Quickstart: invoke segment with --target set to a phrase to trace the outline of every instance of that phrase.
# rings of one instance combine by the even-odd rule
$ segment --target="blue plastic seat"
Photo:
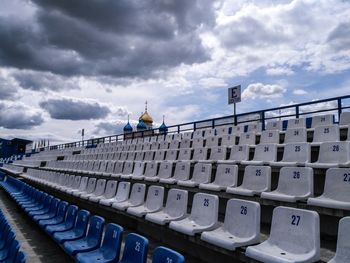
[[[125,240],[125,245],[122,258],[119,262],[120,263],[146,263],[147,259],[148,247],[148,240],[144,237],[134,233],[129,233],[131,234],[128,234]]]
[[[15,235],[9,235],[6,240],[6,243],[3,249],[0,250],[0,262],[4,261],[9,255],[10,249],[12,245],[13,242],[15,241],[14,236]]]
[[[37,197],[38,198],[26,201],[20,203],[20,207],[21,206],[23,210],[28,211],[33,210],[39,210],[43,208],[45,204],[45,199],[50,197],[48,195],[44,193],[40,193]]]
[[[28,208],[25,209],[25,213],[26,211],[30,217],[33,217],[35,215],[39,215],[44,214],[48,212],[49,212],[52,202],[54,198],[51,196],[47,196],[43,202],[43,204],[36,207],[32,207]]]
[[[31,218],[36,222],[40,221],[38,220],[50,219],[55,217],[56,215],[58,206],[60,202],[60,199],[54,198],[51,203],[49,210],[45,213],[43,214],[35,215]]]
[[[76,262],[83,263],[97,262],[101,263],[114,262],[118,262],[120,254],[120,249],[121,247],[123,228],[115,223],[111,223],[107,225],[104,237],[101,247],[95,250],[89,252],[83,253],[78,253],[75,258]]]
[[[15,259],[14,263],[26,263],[27,257],[26,259],[26,254],[24,252],[20,251],[17,253],[17,255]]]
[[[70,205],[67,210],[66,216],[64,222],[61,223],[56,225],[48,225],[45,227],[45,231],[50,235],[53,235],[54,232],[61,232],[69,230],[73,228],[77,215],[78,211],[78,207],[74,205]]]
[[[64,221],[66,210],[67,210],[68,202],[62,201],[61,201],[58,206],[56,216],[50,219],[43,219],[38,221],[38,223],[41,228],[45,228],[45,226],[49,225],[53,225],[61,223]]]
[[[9,248],[8,255],[5,260],[1,261],[3,263],[13,263],[15,260],[17,254],[19,250],[20,246],[19,242],[17,240],[13,240],[11,246]]]
[[[4,249],[8,240],[12,240],[15,239],[15,235],[13,231],[11,230],[10,226],[6,226],[6,230],[7,234],[2,236],[0,242],[0,250]]]
[[[89,224],[88,232],[87,232],[86,236],[83,237],[79,239],[71,241],[67,241],[63,243],[63,247],[64,249],[69,255],[74,256],[78,253],[82,252],[86,252],[94,250],[100,246],[101,242],[104,225],[105,220],[101,217],[95,215],[95,216],[90,217]]]
[[[179,253],[175,251],[165,247],[159,246],[154,251],[153,256],[152,263],[165,263],[169,262],[174,263],[184,263],[185,261],[184,257]]]
[[[69,230],[61,232],[55,232],[53,236],[54,240],[59,243],[62,244],[66,241],[71,240],[75,240],[85,236],[86,231],[88,223],[88,219],[90,215],[89,211],[85,210],[80,210],[77,215],[77,219],[73,228]]]

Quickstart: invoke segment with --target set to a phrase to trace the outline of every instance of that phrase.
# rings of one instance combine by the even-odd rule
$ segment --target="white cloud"
[[[293,94],[296,95],[303,95],[308,94],[305,90],[301,89],[295,89],[294,91],[293,89]]]
[[[270,84],[272,85],[266,84],[258,83],[249,84],[247,88],[243,90],[242,94],[242,98],[245,99],[267,98],[274,98],[282,96],[286,91],[286,88],[281,86],[282,85],[274,84]]]
[[[271,76],[278,75],[293,75],[294,73],[295,72],[291,69],[286,67],[273,67],[275,68],[270,68],[266,69],[266,74],[269,75],[273,75]]]

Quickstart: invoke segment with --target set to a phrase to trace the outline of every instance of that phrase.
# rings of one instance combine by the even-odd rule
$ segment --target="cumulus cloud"
[[[276,67],[272,68],[267,68],[266,70],[266,74],[269,75],[273,76],[276,75],[293,75],[294,73],[295,72],[291,69],[286,67]]]
[[[106,117],[110,113],[110,109],[106,106],[101,104],[96,101],[79,99],[67,98],[61,97],[63,98],[51,98],[40,102],[40,107],[47,111],[52,119],[56,119],[65,120],[83,120],[100,119]]]
[[[41,125],[44,121],[41,113],[34,110],[19,103],[4,102],[0,102],[0,112],[1,110],[0,119],[0,127],[8,129],[30,129],[36,126]]]
[[[293,89],[293,94],[296,95],[304,95],[308,93],[304,90],[302,89],[295,89],[294,91]]]
[[[274,98],[279,97],[284,93],[286,92],[286,88],[281,86],[282,85],[274,84],[270,84],[255,83],[248,85],[248,87],[242,91],[242,98],[245,99],[268,98]]]

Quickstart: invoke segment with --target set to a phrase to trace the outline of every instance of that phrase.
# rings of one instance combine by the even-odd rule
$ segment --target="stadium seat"
[[[216,135],[221,137],[227,135],[229,132],[230,126],[226,125],[223,125],[219,126],[215,128],[216,130]]]
[[[175,220],[179,220],[185,217],[187,210],[188,196],[188,192],[184,190],[176,189],[175,190],[174,188],[169,190],[167,199],[165,207],[160,211],[153,213],[148,213],[145,218],[147,220],[157,224],[164,225],[169,222]]]
[[[234,145],[235,145],[236,141],[236,136],[231,134],[226,134],[222,136],[221,145],[222,146],[226,147],[230,147]]]
[[[80,210],[77,215],[77,219],[76,220],[73,228],[65,231],[59,232],[54,232],[53,237],[54,240],[58,243],[62,244],[66,241],[71,240],[75,240],[85,236],[88,224],[88,219],[90,215],[90,212],[85,210]]]
[[[340,167],[338,166],[343,165],[345,166],[350,164],[350,151],[349,146],[350,142],[347,142],[344,141],[340,142],[327,142],[321,143],[319,153],[318,161],[313,163],[307,163],[306,165],[311,167],[318,168],[323,168]]]
[[[288,143],[284,145],[283,157],[281,161],[273,161],[268,163],[272,166],[282,166],[280,167],[289,166],[305,166],[305,164],[310,162],[311,154],[310,146],[309,143]]]
[[[196,193],[193,198],[191,213],[188,217],[178,221],[171,221],[169,227],[174,230],[188,235],[193,236],[197,233],[200,233],[204,231],[208,231],[214,229],[217,225],[218,216],[219,200],[218,196],[214,195],[207,194],[201,193]]]
[[[7,243],[4,249],[0,250],[0,262],[9,263],[11,263],[15,261],[15,259],[20,247],[19,241],[15,239],[8,243]]]
[[[246,250],[246,256],[262,262],[277,263],[288,263],[293,262],[297,263],[312,262],[317,262],[320,258],[320,236],[319,215],[314,211],[305,210],[286,207],[276,207],[273,212],[270,235],[267,240],[260,244],[255,246],[249,246]]]
[[[232,251],[239,247],[260,243],[260,204],[256,202],[236,199],[230,199],[227,203],[224,222],[222,226],[212,231],[206,231],[201,234],[201,239],[207,242]]]
[[[211,183],[201,183],[199,186],[200,189],[204,189],[208,190],[217,191],[226,190],[227,187],[234,187],[237,185],[238,171],[238,166],[236,165],[224,164],[218,164],[216,171],[216,175],[214,181]]]
[[[114,169],[110,176],[113,178],[117,178],[120,177],[123,171],[124,162],[122,161],[117,161],[114,166]]]
[[[207,160],[207,156],[208,150],[206,147],[201,147],[203,148],[195,148],[193,152],[193,153],[192,161],[198,161],[196,162],[203,161]]]
[[[103,195],[105,190],[106,184],[106,179],[98,179],[96,182],[96,186],[94,191],[91,193],[86,195],[82,195],[81,198],[86,200],[90,200],[90,198],[96,198]]]
[[[137,161],[139,162],[135,162],[134,167],[134,169],[132,173],[128,174],[122,174],[121,177],[123,179],[129,179],[131,178],[136,179],[140,177],[141,178],[143,178],[145,164],[146,164],[145,162],[141,162]]]
[[[324,189],[323,193],[321,196],[313,198],[309,198],[307,202],[309,206],[310,205],[325,207],[336,209],[350,210],[350,168],[331,168],[326,171],[326,175]]]
[[[185,260],[183,256],[177,252],[168,248],[160,246],[154,250],[153,256],[152,263],[163,263],[167,262],[176,263],[185,263]]]
[[[69,194],[73,195],[78,194],[82,192],[86,189],[88,182],[89,178],[87,177],[82,177],[80,183],[79,187],[80,188],[69,191]]]
[[[158,168],[158,163],[154,161],[152,162],[147,163],[146,168],[144,175],[144,177],[132,178],[138,180],[143,179],[147,181],[154,182],[158,181],[158,178],[156,177]]]
[[[66,241],[62,244],[64,249],[69,255],[74,256],[78,253],[88,252],[97,249],[100,245],[105,221],[102,217],[94,215],[90,217],[88,230],[85,236],[76,240]]]
[[[82,177],[80,176],[75,176],[74,178],[74,182],[71,188],[67,189],[64,189],[64,190],[67,194],[71,194],[71,192],[79,189]]]
[[[123,253],[122,258],[119,262],[120,263],[146,263],[147,259],[148,247],[148,240],[145,238],[139,235],[134,233],[129,233],[131,234],[128,234],[125,240],[125,244]]]
[[[283,122],[280,120],[274,120],[272,121],[268,121],[266,124],[265,129],[269,131],[271,130],[275,130],[282,131],[283,129]]]
[[[44,212],[45,213],[39,213],[33,214],[35,213],[29,214],[28,214],[35,222],[39,222],[37,221],[45,219],[50,219],[54,217],[55,217],[60,200],[56,198],[54,198],[51,203],[50,205],[50,209],[49,210]]]
[[[260,144],[255,147],[254,157],[252,160],[242,161],[241,160],[241,164],[248,165],[258,165],[269,164],[269,162],[273,162],[276,161],[277,155],[277,145],[275,144]]]
[[[45,227],[45,231],[50,235],[53,235],[54,232],[61,232],[69,230],[73,228],[77,215],[78,211],[78,207],[74,205],[70,205],[67,210],[64,222],[54,225],[48,225]]]
[[[132,185],[131,193],[129,199],[126,200],[121,202],[114,202],[112,203],[112,207],[118,210],[125,210],[129,207],[139,206],[140,205],[144,203],[145,193],[146,189],[146,185],[144,184],[136,183]],[[118,191],[117,194],[118,196]]]
[[[260,144],[278,144],[280,140],[279,135],[280,137],[279,130],[264,130],[266,131],[262,131],[260,139]]]
[[[334,115],[332,114],[327,114],[325,115],[320,115],[314,116],[312,117],[311,128],[313,129],[319,126],[332,125],[334,122]]]
[[[111,223],[107,225],[104,235],[101,247],[95,250],[88,252],[82,253],[78,253],[75,258],[76,262],[80,263],[101,262],[99,263],[117,262],[119,261],[120,251],[121,247],[122,239],[123,228],[117,224]]]
[[[225,190],[228,193],[247,196],[251,196],[258,195],[266,191],[270,191],[271,187],[271,167],[267,166],[247,166],[244,173],[242,185],[238,187],[229,187]]]
[[[129,198],[130,188],[131,183],[130,182],[126,182],[120,181],[122,182],[119,182],[116,192],[116,194],[111,197],[107,199],[101,199],[99,202],[101,205],[110,206],[114,203],[124,202],[125,201]]]
[[[179,150],[178,160],[181,161],[189,161],[191,159],[191,155],[192,153],[191,149],[185,148]]]
[[[350,256],[350,249],[349,251],[350,243],[350,238],[349,240],[350,232],[350,217],[343,217],[339,222],[338,234],[337,243],[336,253],[335,256],[327,263],[345,263],[349,262]]]
[[[42,219],[38,221],[39,226],[42,228],[44,228],[49,225],[54,225],[59,224],[63,222],[65,217],[67,208],[68,206],[68,202],[62,201],[58,204],[57,211],[54,217],[46,219]]]
[[[196,163],[194,167],[193,175],[191,179],[187,180],[179,180],[178,179],[177,184],[181,186],[191,187],[195,187],[202,183],[208,183],[210,180],[211,176],[212,166],[211,164],[203,163]]]
[[[203,160],[202,162],[216,163],[217,162],[221,160],[226,160],[227,150],[227,148],[225,147],[221,147],[222,146],[218,147],[214,147],[210,149],[210,153],[209,158],[208,160]]]
[[[90,201],[98,203],[99,202],[102,200],[107,200],[114,197],[116,193],[118,182],[114,180],[108,180],[106,184],[105,190],[103,194],[102,195],[94,196],[90,197],[89,200]]]
[[[76,193],[73,193],[73,195],[84,199],[84,198],[89,197],[89,195],[93,193],[96,187],[96,185],[97,179],[95,178],[89,178],[87,186],[85,191]]]
[[[246,132],[248,133],[244,133],[240,134],[239,139],[239,145],[255,145],[256,143],[256,133],[254,132]]]
[[[239,162],[244,161],[248,160],[249,156],[249,146],[247,145],[235,145],[230,148],[230,156],[228,160],[221,160],[217,162],[225,164],[224,163],[228,164],[241,163]]]
[[[339,127],[336,125],[325,125],[323,126],[319,126],[315,127],[313,137],[312,145],[319,145],[323,142],[335,142],[339,141],[340,137],[339,132]]]
[[[153,185],[148,188],[147,196],[146,199],[145,203],[139,206],[134,207],[130,207],[127,209],[127,213],[131,214],[138,217],[142,217],[148,213],[151,213],[159,211],[162,207],[163,206],[164,194],[164,187],[159,186],[155,186]]]
[[[172,162],[164,161],[165,162],[161,162],[159,168],[158,175],[152,178],[152,181],[157,181],[161,179],[167,179],[171,177],[172,176],[172,172],[173,164]],[[146,180],[147,182],[147,177]]]
[[[245,126],[247,126],[247,132],[253,132],[260,133],[262,130],[262,123],[258,122],[254,123],[247,123],[249,124]]]
[[[340,128],[348,128],[350,124],[350,112],[343,112],[340,114],[340,118],[339,123]]]
[[[185,138],[183,138],[180,143],[180,149],[183,148],[190,148],[191,146],[191,139]]]
[[[204,146],[204,138],[200,137],[196,138],[195,137],[192,141],[192,148],[203,148]]]
[[[313,169],[309,167],[284,167],[280,169],[278,185],[277,189],[271,192],[263,192],[260,197],[263,198],[273,200],[289,202],[304,201],[313,196],[313,192],[314,186],[313,181]]]
[[[219,145],[219,137],[217,136],[210,136],[212,137],[208,137],[206,140],[205,146],[211,148],[220,146]]]
[[[165,159],[165,161],[176,161],[178,157],[179,150],[171,149],[169,151],[168,149]]]
[[[20,250],[17,254],[14,262],[17,263],[26,263],[27,259],[27,257],[25,253],[21,251]]]
[[[183,181],[188,180],[190,176],[190,171],[191,165],[190,167],[190,162],[177,162],[175,167],[174,176],[170,178],[162,178],[158,181],[161,183],[172,184],[176,183],[180,180]]]
[[[291,128],[286,130],[285,133],[284,142],[285,144],[290,143],[300,143],[307,142],[307,132],[306,128],[300,127],[302,128]]]
[[[302,128],[306,128],[306,118],[298,118],[294,119],[289,119],[287,125],[287,130],[289,129]]]

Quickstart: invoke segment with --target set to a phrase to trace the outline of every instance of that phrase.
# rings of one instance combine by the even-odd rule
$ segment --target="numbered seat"
[[[165,161],[169,161],[170,163],[170,161],[175,162],[177,160],[179,151],[174,149],[170,149],[169,151],[168,149],[165,159]]]
[[[216,163],[217,162],[222,160],[226,160],[227,150],[227,148],[225,147],[214,147],[210,149],[209,159],[207,160],[203,160],[202,162]]]
[[[332,114],[325,114],[327,115],[323,115],[313,116],[312,118],[311,125],[311,129],[314,129],[319,126],[332,125],[334,122],[334,115]]]
[[[121,211],[125,210],[130,207],[138,206],[144,203],[145,193],[146,189],[146,185],[144,184],[136,183],[132,185],[131,193],[129,199],[126,200],[121,202],[114,202],[112,203],[112,207],[118,210],[122,210]]]
[[[151,179],[150,181],[158,181],[158,180],[162,179],[166,179],[171,178],[172,174],[172,172],[173,162],[172,162],[165,161],[160,163],[159,170],[157,176],[152,177],[148,178],[146,177],[146,182],[150,180],[147,180],[147,179]]]
[[[283,129],[283,121],[279,120],[271,120],[273,121],[268,121],[266,124],[265,129],[269,131],[271,130],[275,130],[282,131]]]
[[[323,126],[319,126],[315,127],[313,136],[313,140],[311,144],[315,146],[319,145],[323,142],[334,142],[339,141],[340,137],[339,132],[339,127],[336,125],[325,125]]]
[[[307,132],[306,128],[302,127],[303,128],[290,128],[285,131],[284,143],[286,144],[289,143],[302,143],[307,142]]]
[[[184,148],[179,150],[178,161],[187,161],[191,160],[192,150],[187,148]]]
[[[239,145],[247,145],[254,146],[256,143],[256,133],[254,132],[245,132],[247,133],[243,133],[239,135]]]
[[[279,130],[266,130],[261,133],[260,142],[260,144],[278,144],[280,140],[280,137]]]
[[[207,194],[201,193],[196,193],[193,198],[191,213],[188,217],[178,221],[171,221],[169,227],[174,230],[188,235],[193,236],[197,233],[202,233],[200,232],[212,230],[217,227],[218,215],[219,200],[218,196],[214,195]]]
[[[204,147],[200,148],[195,148],[193,152],[192,161],[196,161],[198,162],[207,160],[207,158],[208,148]]]
[[[216,131],[216,135],[221,137],[226,135],[229,134],[230,126],[231,125],[219,125],[221,126],[217,126],[215,129]]]
[[[247,161],[249,158],[249,146],[247,145],[235,145],[230,148],[230,156],[228,160],[222,160],[218,161],[218,163],[222,163],[231,164],[239,163],[242,161]]]
[[[326,171],[326,175],[324,189],[323,193],[321,196],[313,198],[309,198],[307,202],[309,205],[325,207],[336,209],[350,210],[350,168],[331,168]]]
[[[305,210],[286,207],[278,207],[273,210],[270,235],[268,239],[259,245],[253,246],[249,246],[246,250],[246,256],[262,262],[277,263],[288,263],[293,262],[297,263],[312,262],[317,262],[320,258],[320,230],[319,215],[314,211]]]
[[[113,178],[117,178],[120,177],[123,171],[124,162],[122,161],[117,161],[114,166],[114,169],[110,176]]]
[[[93,193],[96,187],[96,183],[97,179],[95,178],[89,178],[87,186],[85,191],[76,193],[74,193],[72,194],[76,196],[84,199],[84,197],[88,196]]]
[[[133,174],[134,166],[134,162],[132,161],[126,161],[125,163],[124,161],[124,164],[122,172],[119,176],[116,177],[125,178],[130,178]],[[112,177],[114,177],[113,174]],[[136,162],[135,165],[137,164]]]
[[[152,263],[162,263],[166,262],[175,263],[185,263],[185,260],[183,256],[179,253],[175,251],[165,247],[159,246],[154,251],[153,256]]]
[[[302,128],[306,128],[306,118],[298,118],[294,119],[289,119],[287,123],[287,130],[289,129]]]
[[[96,186],[93,192],[89,194],[80,197],[83,199],[88,200],[90,200],[92,198],[96,198],[103,195],[105,190],[106,184],[106,180],[104,179],[98,179],[96,182]]]
[[[350,249],[349,251],[350,242],[349,238],[350,234],[350,217],[343,217],[339,222],[338,234],[337,243],[336,253],[335,256],[327,263],[344,263],[349,262],[350,256]]]
[[[66,212],[68,206],[68,202],[62,201],[61,201],[58,206],[55,212],[56,212],[54,217],[49,218],[45,219],[40,219],[42,220],[37,221],[39,225],[40,228],[45,229],[46,226],[50,225],[54,225],[59,224],[63,222],[65,218]]]
[[[174,176],[169,178],[160,178],[159,182],[162,183],[170,184],[174,184],[181,180],[182,181],[188,180],[190,177],[190,173],[191,163],[189,162],[177,162],[175,167]]]
[[[283,157],[281,161],[273,161],[269,163],[272,166],[282,166],[280,167],[289,166],[306,166],[304,165],[310,162],[311,154],[311,152],[309,143],[289,143],[284,145]]]
[[[69,194],[73,195],[75,193],[82,192],[86,189],[88,181],[89,178],[87,177],[81,177],[80,180],[76,178],[75,182],[76,184],[75,186],[79,185],[78,186],[78,188],[70,189],[66,191]]]
[[[116,193],[118,182],[114,180],[108,180],[106,184],[105,190],[103,194],[102,195],[98,195],[90,197],[89,200],[90,201],[98,203],[103,200],[107,200],[114,197]]]
[[[145,263],[147,262],[148,244],[148,240],[144,237],[134,233],[129,233],[131,234],[128,234],[125,240],[125,244],[123,253],[122,258],[119,262],[120,263]]]
[[[53,225],[47,225],[44,230],[51,236],[56,232],[63,232],[71,229],[74,227],[74,223],[75,223],[78,211],[78,207],[74,205],[70,205],[67,210],[65,218],[63,222],[59,224]]]
[[[141,151],[137,151],[136,150],[135,155],[134,161],[140,162],[144,160],[144,157],[145,153]]]
[[[203,163],[199,163],[195,164],[192,178],[188,180],[179,180],[178,179],[177,184],[181,186],[191,187],[195,187],[202,183],[207,183],[209,182],[211,178],[211,174],[212,166],[211,164]]]
[[[224,134],[226,135],[222,135],[221,146],[228,147],[233,147],[231,146],[235,145],[236,141],[236,135],[230,134]]]
[[[158,163],[154,161],[155,162],[151,162],[147,163],[146,168],[143,179],[147,181],[154,182],[158,181],[158,178],[156,177],[158,169]],[[137,178],[139,181],[140,176],[139,178]]]
[[[200,189],[204,189],[208,190],[217,191],[226,190],[227,187],[234,187],[237,185],[238,171],[238,166],[236,165],[224,164],[218,164],[216,171],[216,175],[214,181],[211,183],[201,183],[199,186]]]
[[[327,142],[321,143],[319,153],[318,161],[313,163],[307,163],[306,165],[311,167],[318,168],[323,168],[340,167],[338,166],[343,165],[345,166],[350,164],[350,157],[349,142],[341,141],[343,142]]]
[[[194,131],[193,130],[193,134],[192,138],[194,139],[198,138],[202,138],[204,133],[204,130],[202,129],[198,129]]]
[[[194,138],[192,141],[192,148],[196,149],[197,148],[203,148],[204,146],[204,138],[202,137],[196,137],[198,138]]]
[[[154,157],[154,161],[157,161],[158,163],[164,160],[165,158],[166,152],[168,151],[164,150],[157,150],[155,153]]]
[[[131,173],[127,174],[122,174],[121,177],[123,179],[132,179],[130,178],[137,180],[137,179],[142,180],[144,177],[144,173],[146,162],[135,162],[134,166],[134,170]]]
[[[190,138],[185,138],[185,137],[181,140],[180,145],[180,149],[184,148],[188,148],[187,149],[191,147],[191,142],[192,142]]]
[[[157,212],[153,213],[148,213],[145,218],[147,220],[160,225],[165,225],[171,221],[183,219],[186,215],[187,211],[188,196],[188,192],[184,190],[176,189],[173,188],[169,190],[165,207],[161,210]]]
[[[205,146],[209,148],[218,147],[219,145],[219,137],[217,136],[209,136],[211,137],[207,137],[205,142]]]
[[[245,168],[242,185],[238,187],[227,187],[226,192],[229,193],[246,196],[250,196],[259,195],[263,192],[270,191],[271,189],[271,167],[267,166],[248,166]]]
[[[280,171],[278,185],[277,189],[271,192],[264,192],[261,194],[261,198],[273,200],[289,202],[304,201],[313,196],[313,192],[314,186],[313,181],[313,169],[309,167],[283,167]]]
[[[277,145],[275,144],[260,144],[255,147],[254,157],[252,160],[242,161],[241,160],[241,164],[248,165],[259,165],[268,164],[271,162],[275,162],[277,157]]]
[[[179,149],[180,145],[180,140],[173,140],[169,142],[169,149],[171,150],[175,150]]]
[[[262,130],[262,125],[263,124],[259,123],[255,122],[257,123],[248,123],[250,124],[246,125],[247,127],[247,132],[251,132],[260,133]]]
[[[130,187],[131,183],[130,182],[126,182],[120,181],[122,182],[119,182],[117,190],[115,195],[112,197],[108,199],[104,199],[99,202],[101,205],[110,206],[114,203],[118,203],[126,201],[129,197],[130,190],[131,186]]]
[[[348,128],[350,124],[350,112],[342,112],[340,115],[339,123],[339,127],[342,128]]]
[[[201,239],[207,242],[232,251],[239,247],[260,243],[260,203],[237,199],[230,199],[227,203],[224,222],[223,225],[216,229],[211,231],[206,231],[201,234]]]
[[[162,207],[163,206],[164,192],[164,187],[158,186],[150,186],[148,189],[147,195],[145,203],[139,206],[134,207],[130,207],[127,209],[127,213],[131,214],[138,217],[142,217],[148,213],[151,213],[159,211]]]

